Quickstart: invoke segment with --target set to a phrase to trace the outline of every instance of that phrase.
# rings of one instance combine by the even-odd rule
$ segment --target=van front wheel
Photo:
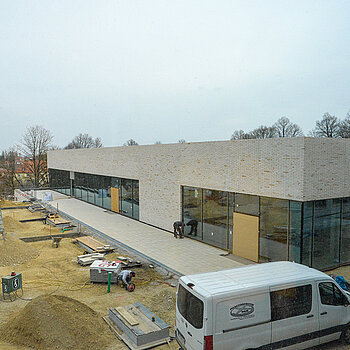
[[[350,344],[350,325],[347,325],[345,329],[343,330],[342,335],[341,337],[344,342],[348,344]]]

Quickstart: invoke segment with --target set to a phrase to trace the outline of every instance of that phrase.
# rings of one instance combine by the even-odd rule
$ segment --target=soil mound
[[[63,349],[68,350],[72,349],[76,350],[85,349],[107,349],[113,338],[108,328],[97,313],[86,305],[74,299],[68,297],[55,295],[48,295],[35,298],[5,324],[0,329],[0,340],[17,345],[26,345],[38,350],[45,349]]]
[[[21,264],[26,262],[32,259],[37,257],[39,255],[39,251],[28,244],[14,237],[9,234],[6,234],[6,241],[0,239],[0,266],[5,266]]]
[[[1,215],[3,216],[3,223],[5,228],[5,232],[12,232],[14,233],[19,232],[23,229],[24,225],[20,223],[16,220],[10,216],[5,215]]]

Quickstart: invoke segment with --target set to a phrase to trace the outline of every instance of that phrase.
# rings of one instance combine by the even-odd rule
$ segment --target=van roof
[[[180,277],[186,284],[190,282],[202,290],[211,295],[221,293],[245,291],[255,289],[271,287],[285,284],[318,278],[318,279],[327,277],[324,273],[300,264],[285,261],[281,262],[275,262],[251,265],[232,269],[186,276]]]

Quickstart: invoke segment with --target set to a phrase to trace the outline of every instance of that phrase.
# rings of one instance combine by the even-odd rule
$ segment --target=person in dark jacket
[[[174,236],[176,239],[179,234],[179,238],[184,238],[184,223],[181,221],[175,221],[173,225],[174,231]]]
[[[194,219],[193,219],[189,221],[186,225],[191,227],[190,233],[187,235],[192,235],[193,233],[193,236],[197,236],[197,233],[198,221]]]

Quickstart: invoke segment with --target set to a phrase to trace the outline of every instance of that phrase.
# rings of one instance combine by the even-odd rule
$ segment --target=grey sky
[[[220,140],[229,139],[235,129],[250,130],[262,124],[271,124],[282,116],[287,116],[307,133],[326,110],[343,119],[350,108],[350,1],[330,0],[270,1],[198,0],[66,1],[40,0],[10,1],[0,0],[0,150],[17,143],[28,125],[40,124],[53,132],[55,145],[64,146],[79,132],[101,137],[105,146],[121,145],[130,137],[142,144],[153,143],[160,139],[163,143],[176,142],[182,137],[188,141]]]

